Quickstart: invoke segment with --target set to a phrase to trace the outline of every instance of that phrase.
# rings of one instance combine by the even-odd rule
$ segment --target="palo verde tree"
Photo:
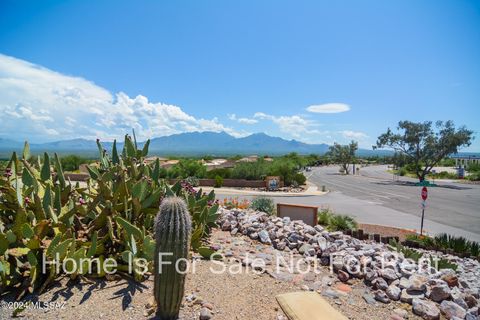
[[[463,125],[456,130],[453,121],[437,121],[434,126],[430,120],[422,123],[417,123],[409,121],[400,121],[397,129],[397,133],[392,132],[390,128],[384,133],[378,137],[376,146],[374,148],[390,147],[399,153],[405,156],[408,163],[413,164],[418,178],[420,182],[424,180],[427,174],[444,158],[450,154],[457,153],[459,148],[469,146],[473,138],[473,131],[469,130]]]
[[[355,153],[358,148],[358,142],[352,141],[347,145],[341,145],[335,142],[334,145],[329,147],[329,151],[328,154],[332,161],[341,165],[342,169],[344,170],[347,175],[350,171],[350,164],[353,164],[355,161]]]

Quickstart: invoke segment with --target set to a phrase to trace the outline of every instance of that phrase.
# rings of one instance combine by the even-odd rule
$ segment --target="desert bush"
[[[267,163],[262,159],[257,160],[259,161],[253,162],[241,162],[236,164],[231,173],[231,178],[235,179],[258,180],[263,180],[267,174]]]
[[[213,169],[209,171],[207,171],[206,176],[206,177],[210,179],[214,179],[218,176],[222,177],[224,179],[229,179],[231,176],[231,169],[225,168],[216,168],[218,169]]]
[[[295,173],[293,179],[293,181],[297,183],[299,185],[303,185],[305,184],[307,179],[304,175],[303,173]]]
[[[352,230],[356,230],[357,228],[357,223],[354,218],[351,217],[347,215],[340,215],[334,214],[331,218],[328,225],[328,229],[331,231],[339,231]]]
[[[207,172],[205,166],[196,159],[181,159],[178,163],[172,166],[168,171],[168,177],[174,179],[178,178],[183,179],[190,177],[195,177],[199,179],[204,178]]]
[[[68,171],[74,171],[78,170],[80,165],[88,163],[89,161],[85,158],[75,155],[68,155],[60,158],[61,163],[63,170]]]
[[[431,173],[428,175],[430,178],[441,179],[457,179],[457,174],[448,172],[446,171],[440,171],[442,172],[435,173]]]
[[[333,215],[333,213],[328,209],[322,209],[320,211],[319,209],[317,220],[319,225],[328,226],[330,220]]]
[[[401,176],[405,176],[408,172],[407,171],[404,167],[401,168],[397,170],[397,175]]]
[[[328,209],[323,209],[318,212],[317,220],[320,225],[326,226],[328,230],[333,231],[338,231],[353,230],[357,229],[358,225],[354,218],[347,215],[341,215],[335,214]]]
[[[476,163],[470,163],[468,166],[467,171],[470,172],[480,172],[480,164]]]
[[[259,196],[252,200],[250,207],[251,208],[255,210],[267,213],[272,216],[275,212],[275,205],[273,199],[267,197],[261,196]]]
[[[214,187],[217,188],[221,188],[223,184],[223,178],[221,176],[217,175],[216,177],[215,175],[215,182]]]
[[[467,177],[466,175],[466,179],[470,181],[480,181],[480,171],[474,171],[476,172],[471,172]]]

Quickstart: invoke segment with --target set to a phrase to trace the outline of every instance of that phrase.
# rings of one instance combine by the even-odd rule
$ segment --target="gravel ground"
[[[240,262],[246,255],[265,256],[275,253],[272,247],[260,244],[246,237],[238,236],[232,237],[229,232],[215,230],[210,241],[221,252],[229,257],[224,259],[227,268],[236,267],[244,271],[238,274],[212,274],[211,269],[219,270],[218,262],[197,260],[195,274],[187,274],[186,297],[180,313],[180,319],[198,319],[202,308],[210,313],[213,320],[250,319],[286,319],[275,299],[277,294],[301,290],[315,290],[350,319],[390,319],[394,309],[410,309],[408,305],[397,302],[382,304],[375,302],[367,303],[363,297],[368,290],[361,281],[354,279],[345,284],[340,282],[323,266],[320,273],[296,274],[266,272],[261,274],[255,274],[251,268],[240,267]],[[64,278],[58,280],[48,291],[39,296],[35,295],[28,297],[29,301],[56,302],[58,308],[47,310],[28,308],[19,315],[24,319],[153,319],[148,313],[152,298],[153,282],[151,278],[141,284],[130,280],[120,279],[112,281],[98,280],[83,280],[71,282]],[[12,310],[7,304],[12,298],[4,295],[0,312],[0,319],[12,319]],[[420,319],[408,311],[408,319]]]

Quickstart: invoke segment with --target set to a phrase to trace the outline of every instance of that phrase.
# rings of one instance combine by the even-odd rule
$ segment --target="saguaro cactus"
[[[157,316],[163,320],[177,319],[184,293],[185,276],[184,271],[186,267],[186,260],[188,257],[191,233],[191,218],[184,200],[178,197],[167,197],[162,202],[155,221],[155,232],[156,244],[154,262],[154,295],[157,305]]]

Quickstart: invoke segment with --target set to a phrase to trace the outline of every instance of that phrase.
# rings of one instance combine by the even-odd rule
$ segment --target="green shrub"
[[[329,222],[328,229],[331,231],[339,231],[352,230],[356,230],[358,226],[356,221],[351,217],[347,215],[340,215],[334,214],[331,218]]]
[[[463,237],[459,237],[443,233],[435,236],[433,240],[435,247],[442,249],[449,249],[453,250],[457,254],[464,254],[469,253],[473,256],[479,256],[479,244],[474,241],[469,241]]]
[[[227,179],[231,178],[231,169],[225,168],[216,168],[218,169],[213,169],[209,171],[207,171],[206,176],[206,177],[210,179],[215,179],[217,175],[218,176],[222,177],[223,179]]]
[[[78,170],[80,165],[83,164],[88,163],[88,160],[84,158],[80,157],[76,155],[69,155],[65,156],[60,159],[63,170],[68,171],[74,171]]]
[[[273,199],[267,197],[261,196],[254,198],[249,207],[255,210],[267,213],[272,216],[275,212],[275,205]]]
[[[318,216],[317,221],[318,219],[318,224],[325,226],[328,226],[331,218],[333,214],[329,209],[323,209],[318,212]]]
[[[231,173],[231,178],[235,179],[258,180],[263,180],[267,174],[267,167],[266,162],[262,159],[257,160],[259,161],[253,162],[241,162],[236,164]]]
[[[467,180],[472,181],[480,181],[480,172],[478,171],[474,172],[472,172],[468,175],[466,177]]]
[[[294,181],[299,185],[303,185],[305,184],[307,179],[304,175],[303,173],[295,173],[293,178],[293,182]]]
[[[471,255],[475,257],[476,257],[480,256],[480,247],[479,243],[473,241],[469,243],[470,251]]]
[[[184,179],[188,177],[204,178],[206,175],[206,167],[196,159],[182,159],[168,170],[168,177],[173,179],[177,178]]]
[[[472,163],[468,165],[467,171],[471,173],[472,172],[480,172],[480,164],[476,163]]]
[[[223,178],[221,176],[217,175],[216,177],[215,175],[215,182],[214,187],[217,188],[221,188],[223,184]]]
[[[448,172],[446,171],[442,171],[438,173],[431,173],[428,175],[430,178],[441,179],[457,179],[457,174]]]
[[[338,231],[353,230],[357,229],[358,225],[354,218],[347,215],[338,215],[333,213],[328,209],[323,209],[318,212],[317,220],[318,224],[326,226],[329,231]]]
[[[449,248],[449,236],[445,233],[441,233],[443,234],[437,234],[434,238],[434,242],[436,247],[440,249],[445,249]]]

